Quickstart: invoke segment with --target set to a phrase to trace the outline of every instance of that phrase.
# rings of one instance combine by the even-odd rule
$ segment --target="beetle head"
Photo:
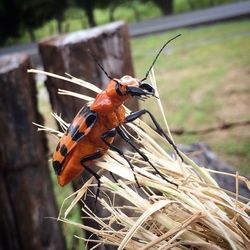
[[[108,78],[111,80],[109,85],[107,89],[107,94],[108,92],[110,96],[116,96],[116,98],[118,94],[119,98],[117,99],[126,99],[130,96],[135,96],[141,99],[144,99],[150,96],[155,96],[155,92],[154,88],[150,85],[144,82],[148,77],[150,72],[158,58],[161,53],[168,44],[173,40],[180,36],[180,34],[179,34],[166,42],[157,54],[151,65],[146,73],[145,77],[141,80],[136,79],[130,76],[125,75],[121,79],[117,79],[110,77],[106,71],[105,71],[103,67],[93,55],[91,54],[94,59],[98,65]]]
[[[116,82],[116,91],[118,95],[123,96],[128,96],[128,95],[145,98],[145,97],[154,96],[155,92],[154,88],[150,85],[146,83],[127,75],[126,75],[119,79],[114,79]]]

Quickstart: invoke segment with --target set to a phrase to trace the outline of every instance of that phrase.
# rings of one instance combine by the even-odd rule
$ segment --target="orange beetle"
[[[178,155],[182,159],[181,155],[173,142],[163,130],[157,121],[151,113],[145,109],[134,112],[125,117],[125,111],[123,104],[128,98],[137,97],[143,99],[153,96],[155,92],[152,86],[144,82],[147,78],[150,71],[161,52],[169,42],[179,36],[179,35],[166,42],[157,55],[144,78],[140,80],[127,75],[119,79],[112,79],[98,62],[97,63],[110,80],[106,89],[96,96],[95,100],[91,104],[87,105],[80,110],[67,130],[59,142],[53,155],[53,166],[55,171],[58,176],[58,182],[62,187],[80,175],[85,169],[95,176],[98,182],[98,188],[100,185],[99,176],[85,164],[100,157],[106,153],[108,149],[118,152],[128,163],[133,171],[133,166],[121,150],[112,144],[112,143],[117,132],[128,144],[132,146],[135,151],[139,153],[142,158],[150,164],[161,177],[172,184],[177,185],[167,179],[155,168],[146,155],[137,148],[131,141],[131,139],[121,125],[133,121],[142,115],[146,113],[150,116],[156,128],[157,132],[163,136],[171,144]],[[137,185],[139,186],[136,176],[134,175]]]

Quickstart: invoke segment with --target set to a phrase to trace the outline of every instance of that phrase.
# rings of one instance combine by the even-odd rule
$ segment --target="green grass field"
[[[250,43],[250,21],[240,21],[195,28],[178,30],[162,34],[148,36],[143,38],[135,39],[131,41],[134,65],[136,70],[136,76],[140,78],[143,77],[152,60],[162,44],[175,35],[181,33],[181,37],[171,43],[167,50],[162,54],[154,67],[160,94],[168,121],[171,128],[182,128],[186,130],[197,130],[222,124],[224,122],[236,122],[250,119],[250,114],[249,110],[250,104],[250,59],[249,55]],[[210,145],[213,150],[218,153],[220,157],[234,166],[243,174],[250,174],[249,166],[250,156],[250,133],[249,126],[235,128],[224,131],[219,131],[203,135],[190,136],[186,135],[182,136],[174,136],[177,142],[183,144],[193,143],[198,141],[202,141]],[[149,108],[154,114],[158,114],[158,108],[154,100],[150,100],[142,104]]]

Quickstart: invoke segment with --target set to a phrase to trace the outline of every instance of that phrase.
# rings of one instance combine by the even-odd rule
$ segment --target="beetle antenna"
[[[157,54],[150,67],[147,72],[145,76],[141,81],[141,82],[147,79],[149,74],[149,73],[157,60],[159,56],[166,46],[172,41],[182,35],[180,34],[178,34],[178,35],[172,38],[165,43]]]
[[[93,55],[89,49],[87,50],[88,52],[92,57],[96,63],[99,67],[110,80],[112,80],[114,79],[110,76],[108,74],[102,65],[98,62],[97,58]]]

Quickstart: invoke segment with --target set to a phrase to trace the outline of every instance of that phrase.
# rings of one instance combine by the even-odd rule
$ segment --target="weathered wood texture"
[[[89,51],[95,56],[98,61],[105,69],[111,77],[119,78],[126,74],[134,76],[134,73],[129,43],[129,38],[127,26],[122,22],[117,22],[102,26],[92,29],[78,32],[63,36],[54,37],[40,42],[39,49],[45,70],[51,72],[62,75],[66,72],[74,76],[95,84],[100,88],[104,89],[109,81],[107,77],[89,53]],[[78,92],[86,95],[90,93],[94,96],[91,92],[79,86],[51,78],[47,78],[46,85],[49,92],[53,110],[58,113],[68,122],[71,122],[73,118],[84,103],[82,100],[66,96],[59,96],[57,92],[59,88]],[[103,216],[103,211],[94,203],[95,199],[88,198],[86,202],[90,208],[98,214]],[[135,101],[127,105],[133,110],[138,109],[138,103]],[[94,222],[86,219],[83,224],[90,226],[95,227]],[[85,170],[83,178],[86,181],[90,176]],[[87,232],[86,238],[91,236],[91,240],[96,238]],[[116,249],[116,247],[111,247],[105,246],[105,249]],[[94,246],[90,242],[89,247]]]
[[[35,82],[30,74],[27,74],[27,70],[30,66],[29,60],[27,56],[18,54],[0,58],[0,166],[0,243],[0,249],[9,250],[34,249],[38,250],[47,249],[53,250],[60,249],[65,249],[65,245],[60,226],[56,221],[46,217],[57,217],[57,212],[48,166],[46,141],[44,133],[37,133],[37,130],[32,123],[34,121],[42,123],[42,118],[38,112],[37,107]]]

